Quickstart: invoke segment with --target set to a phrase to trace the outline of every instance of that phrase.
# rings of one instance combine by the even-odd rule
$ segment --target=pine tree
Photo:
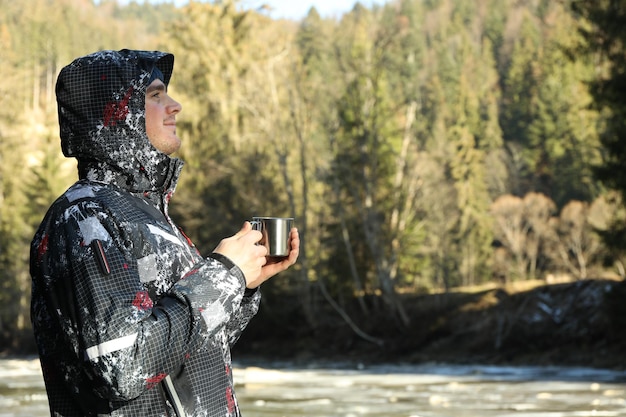
[[[390,88],[386,69],[383,64],[384,49],[397,39],[377,26],[373,16],[364,9],[356,7],[352,13],[344,18],[343,29],[348,32],[347,42],[338,42],[337,47],[341,75],[346,83],[337,106],[338,128],[336,132],[332,178],[337,181],[340,192],[339,203],[348,208],[347,217],[352,224],[349,228],[354,236],[355,252],[366,255],[360,261],[369,268],[369,275],[375,279],[369,283],[371,289],[381,291],[391,313],[404,325],[408,325],[408,318],[396,294],[398,243],[392,243],[399,231],[392,228],[393,216],[398,204],[403,204],[395,195],[394,191],[404,184],[394,184],[394,165],[396,153],[401,142],[398,129],[394,126],[394,110],[389,92]]]
[[[623,93],[626,89],[626,4],[620,0],[601,0],[590,2],[577,0],[571,2],[574,12],[582,18],[579,29],[585,39],[574,53],[582,53],[584,59],[591,59],[596,62],[599,70],[590,82],[591,93],[594,99],[594,106],[606,116],[605,128],[601,135],[601,142],[603,146],[603,159],[601,164],[595,166],[595,174],[604,185],[621,193],[622,201],[626,201],[626,175],[623,168],[626,164],[626,98]],[[626,245],[626,218],[616,218],[614,224],[603,236],[606,244],[623,257],[623,249]]]

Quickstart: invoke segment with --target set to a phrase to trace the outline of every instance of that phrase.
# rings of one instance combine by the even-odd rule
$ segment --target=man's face
[[[148,87],[146,92],[145,105],[146,132],[149,139],[153,146],[160,151],[168,155],[180,149],[181,141],[176,133],[176,115],[182,110],[182,106],[176,101],[168,95],[166,86],[161,80],[155,79]]]

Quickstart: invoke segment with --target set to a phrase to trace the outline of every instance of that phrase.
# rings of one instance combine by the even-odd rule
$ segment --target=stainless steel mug
[[[268,251],[268,256],[277,257],[283,257],[288,256],[290,251],[289,236],[294,223],[294,218],[270,217],[254,216],[251,222],[253,229],[261,231],[263,236],[259,244],[264,245]]]

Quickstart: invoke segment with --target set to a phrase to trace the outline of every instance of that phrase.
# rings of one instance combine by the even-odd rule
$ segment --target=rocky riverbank
[[[358,334],[337,314],[336,319],[318,323],[314,331],[303,324],[303,317],[284,300],[270,300],[250,325],[235,348],[235,357],[261,357],[268,359],[300,362],[339,361],[394,363],[423,363],[428,362],[502,364],[513,365],[546,365],[583,366],[614,369],[626,369],[626,283],[622,281],[596,279],[549,285],[539,285],[522,290],[511,287],[491,288],[478,291],[457,292],[429,295],[404,295],[402,301],[410,318],[410,326],[404,327],[372,309],[366,319],[356,324],[366,337]],[[327,311],[319,317],[333,316]]]

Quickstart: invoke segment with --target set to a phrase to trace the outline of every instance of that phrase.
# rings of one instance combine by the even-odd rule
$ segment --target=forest
[[[583,1],[567,0],[394,0],[368,8],[357,3],[351,11],[339,17],[322,17],[313,7],[301,21],[270,19],[267,8],[246,10],[238,0],[154,4],[132,1],[123,6],[114,0],[0,0],[0,351],[19,347],[30,333],[29,243],[48,206],[76,179],[76,162],[61,155],[54,88],[57,72],[76,57],[101,49],[156,49],[171,52],[177,57],[169,92],[184,106],[177,125],[184,143],[178,155],[186,164],[171,207],[171,213],[203,253],[208,254],[222,238],[234,234],[244,221],[256,215],[293,216],[303,241],[298,265],[263,286],[268,301],[286,299],[304,328],[313,328],[322,320],[346,321],[355,332],[373,316],[391,317],[400,330],[411,325],[404,295],[439,294],[474,286],[501,285],[538,279],[546,283],[606,278],[621,280],[626,276],[625,178],[624,55],[626,2],[614,0]]]

